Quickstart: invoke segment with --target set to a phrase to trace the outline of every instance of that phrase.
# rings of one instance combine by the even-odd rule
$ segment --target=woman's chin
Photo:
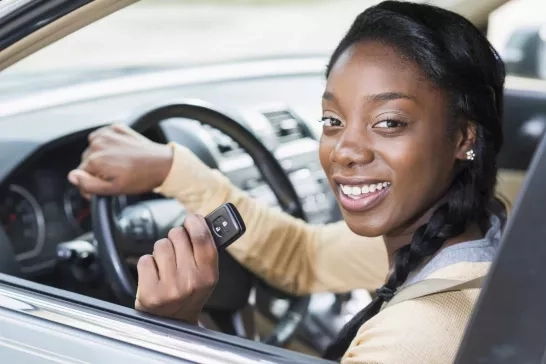
[[[383,235],[387,233],[389,229],[386,229],[387,224],[382,221],[370,221],[376,219],[365,219],[361,216],[354,216],[353,214],[343,211],[342,212],[343,216],[346,223],[350,230],[354,233],[360,236],[367,237],[378,237]]]

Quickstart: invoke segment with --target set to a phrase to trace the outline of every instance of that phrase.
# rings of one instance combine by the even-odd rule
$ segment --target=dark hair
[[[410,272],[417,268],[429,257],[436,253],[448,239],[462,234],[471,222],[478,223],[484,233],[488,230],[491,214],[497,214],[503,222],[507,214],[503,204],[495,198],[495,190],[497,171],[496,157],[503,143],[502,123],[503,105],[503,91],[505,75],[504,65],[499,56],[483,34],[465,18],[452,12],[434,6],[396,1],[384,1],[378,5],[368,8],[358,16],[332,55],[326,71],[327,77],[341,54],[354,44],[368,41],[379,42],[394,48],[411,61],[416,63],[426,78],[446,93],[454,126],[457,120],[468,120],[476,125],[476,140],[473,148],[475,159],[457,162],[454,178],[445,197],[445,202],[434,211],[429,222],[418,228],[409,244],[398,250],[394,259],[392,272],[384,286],[378,289],[376,297],[345,326],[327,349],[323,357],[336,360],[342,357],[361,326],[369,319],[379,312],[383,303],[389,300],[400,286],[404,284]]]

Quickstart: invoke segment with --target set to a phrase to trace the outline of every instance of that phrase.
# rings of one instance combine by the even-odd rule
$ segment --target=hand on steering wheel
[[[69,181],[78,187],[83,196],[90,198],[91,194],[102,195],[140,194],[149,192],[160,185],[165,179],[170,169],[173,157],[171,148],[164,144],[156,143],[146,138],[124,124],[114,124],[114,125],[101,128],[89,134],[89,145],[82,155],[82,160],[78,168],[68,174]]]

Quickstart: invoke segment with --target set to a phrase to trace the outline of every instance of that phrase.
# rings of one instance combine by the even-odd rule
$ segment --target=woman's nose
[[[333,150],[331,156],[332,161],[347,167],[352,167],[356,165],[365,165],[371,163],[374,158],[374,154],[366,134],[360,131],[352,130],[347,129],[340,137]]]

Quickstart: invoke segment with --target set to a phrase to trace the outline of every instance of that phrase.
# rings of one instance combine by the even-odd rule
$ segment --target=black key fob
[[[209,228],[218,249],[227,247],[243,235],[246,230],[246,227],[240,214],[234,205],[230,203],[225,203],[205,217],[206,222]]]

